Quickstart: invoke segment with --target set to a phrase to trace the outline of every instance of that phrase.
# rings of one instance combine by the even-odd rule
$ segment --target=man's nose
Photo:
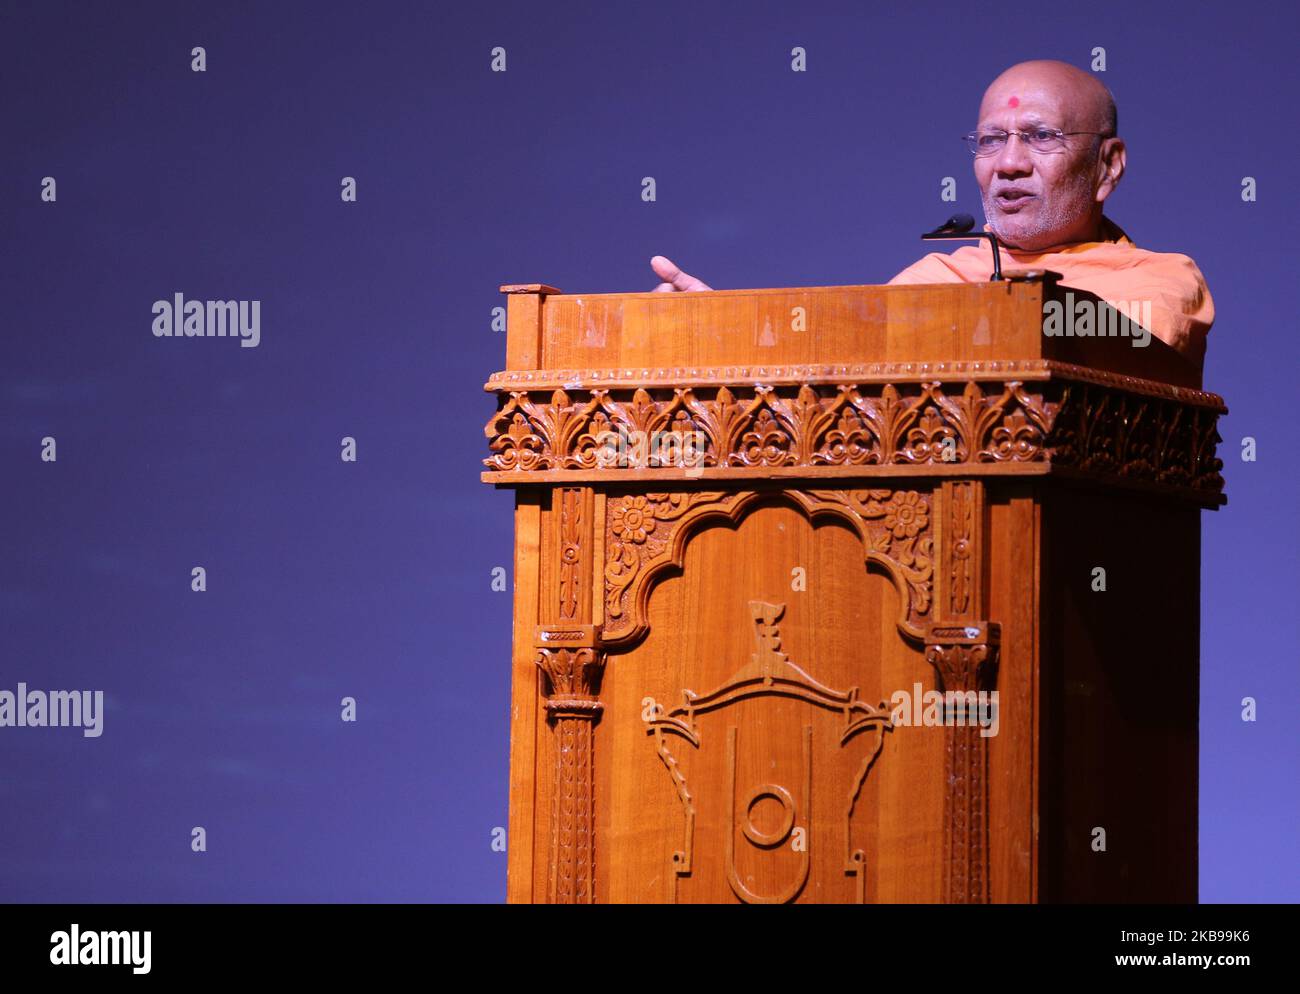
[[[1020,174],[1031,172],[1033,161],[1031,152],[1027,144],[1018,133],[1009,134],[1006,141],[995,157],[994,166],[998,173]]]

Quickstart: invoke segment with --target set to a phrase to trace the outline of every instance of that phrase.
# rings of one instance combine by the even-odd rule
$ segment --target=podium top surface
[[[703,368],[778,368],[916,364],[1019,363],[1048,360],[1195,390],[1201,387],[1200,369],[1092,294],[1056,284],[1052,274],[1035,274],[998,282],[892,286],[864,285],[746,289],[680,293],[655,292],[566,294],[543,284],[514,284],[501,287],[509,300],[507,364],[487,385],[496,390],[515,373],[531,372],[530,381],[547,381],[544,371],[562,371],[569,380],[593,381],[616,370],[660,371],[660,380]],[[1075,312],[1090,314],[1087,321],[1074,322]],[[1051,313],[1066,319],[1053,323],[1045,320]]]

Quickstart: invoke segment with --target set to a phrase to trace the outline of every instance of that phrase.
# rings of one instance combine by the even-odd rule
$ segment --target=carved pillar
[[[545,709],[553,731],[554,767],[550,839],[548,896],[550,903],[593,903],[595,899],[595,862],[594,727],[603,707],[599,696],[606,655],[600,643],[600,627],[591,623],[593,607],[594,520],[599,499],[591,488],[573,487],[553,490],[543,554],[543,574],[547,581],[541,602],[544,623],[536,629],[537,664],[544,676]]]
[[[936,617],[926,637],[926,659],[935,669],[945,700],[945,862],[944,901],[950,903],[987,903],[989,899],[988,860],[988,776],[987,741],[971,709],[981,696],[995,690],[1001,626],[982,618],[985,611],[985,493],[982,481],[960,480],[942,483],[939,495],[939,590],[936,599]]]
[[[553,791],[549,899],[551,903],[594,903],[595,894],[594,725],[603,706],[597,697],[605,660],[602,650],[589,647],[540,649],[537,662],[547,678],[546,710],[554,728],[555,772]]]
[[[987,743],[964,695],[992,690],[1000,633],[997,624],[982,622],[958,628],[933,626],[927,639],[926,658],[936,668],[947,703],[950,692],[963,695],[958,714],[945,707],[945,782],[949,789],[945,801],[945,874],[944,897],[945,903],[987,903],[989,898],[988,867],[988,822]]]

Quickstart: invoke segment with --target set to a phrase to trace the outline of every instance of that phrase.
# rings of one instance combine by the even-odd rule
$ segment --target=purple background
[[[109,701],[101,739],[69,729],[0,729],[0,899],[15,901],[502,901],[506,855],[490,850],[491,828],[506,825],[510,594],[490,592],[490,569],[510,563],[512,494],[479,483],[489,373],[504,365],[504,336],[489,329],[501,282],[547,282],[573,293],[649,289],[651,254],[664,253],[717,287],[882,283],[927,250],[915,236],[958,209],[982,215],[963,134],[990,79],[1022,58],[1057,57],[1087,67],[1092,47],[1105,46],[1130,169],[1108,212],[1144,248],[1189,253],[1204,270],[1217,304],[1205,380],[1232,408],[1220,425],[1229,507],[1204,516],[1200,895],[1204,901],[1297,899],[1296,457],[1290,417],[1297,360],[1293,252],[1297,175],[1295,11],[1273,3],[1132,5],[1086,13],[995,12],[986,6],[710,4],[607,5],[6,4],[0,34],[3,103],[0,433],[4,493],[0,583],[0,688],[103,688]],[[262,300],[262,344],[153,338],[151,303],[174,294]],[[341,436],[358,438],[358,463],[339,461]],[[358,723],[338,720],[343,695],[359,699]],[[340,202],[340,177],[358,178],[358,203]],[[208,593],[189,591],[193,565],[208,567]],[[58,437],[58,463],[38,459],[43,435]],[[207,827],[209,852],[190,853],[192,826]],[[489,51],[507,47],[508,73],[489,72]],[[57,178],[58,203],[39,201],[41,177]],[[939,201],[945,175],[958,178],[958,204]],[[207,47],[208,72],[190,72],[193,45]],[[793,46],[807,48],[809,72],[790,72]],[[1239,720],[1245,695],[1259,700],[1258,723]],[[1260,201],[1242,203],[1239,183],[1256,176]],[[640,201],[644,175],[657,177],[658,203]],[[1240,461],[1244,435],[1258,439],[1258,462]]]

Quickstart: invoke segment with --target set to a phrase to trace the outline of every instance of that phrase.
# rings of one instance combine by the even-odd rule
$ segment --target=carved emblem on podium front
[[[782,648],[779,626],[786,605],[750,601],[756,647],[750,660],[721,685],[704,695],[684,688],[681,704],[669,710],[657,707],[646,726],[673,783],[684,814],[683,846],[671,855],[674,903],[678,900],[681,881],[692,874],[700,799],[694,796],[675,750],[683,739],[702,757],[708,750],[723,748],[727,799],[705,798],[727,813],[725,837],[722,844],[728,884],[736,898],[745,903],[782,903],[795,901],[807,886],[814,847],[834,838],[842,847],[843,873],[853,879],[855,900],[866,902],[866,853],[855,839],[853,817],[869,772],[882,751],[884,733],[893,727],[886,703],[873,706],[860,699],[857,686],[841,691],[825,686],[789,658]],[[777,698],[839,713],[838,749],[862,745],[861,758],[847,784],[834,784],[828,773],[818,779],[820,757],[815,754],[814,724],[802,720],[794,730],[785,722],[786,733],[798,736],[796,749],[769,734],[755,735],[753,723],[744,727],[732,710],[743,701],[767,701],[769,709]],[[813,826],[814,784],[838,794],[830,806],[842,813],[837,826]],[[744,783],[739,755],[760,758],[753,766],[776,773]],[[761,876],[780,878],[777,884],[764,890],[742,866],[753,868],[765,859],[774,861]],[[777,809],[775,824],[760,825],[754,811],[762,803]],[[762,723],[753,713],[749,718],[766,729],[783,728],[775,713]],[[713,713],[717,718],[706,732],[704,718]],[[799,757],[794,764],[787,759],[792,752]],[[777,752],[787,758],[778,764]]]

